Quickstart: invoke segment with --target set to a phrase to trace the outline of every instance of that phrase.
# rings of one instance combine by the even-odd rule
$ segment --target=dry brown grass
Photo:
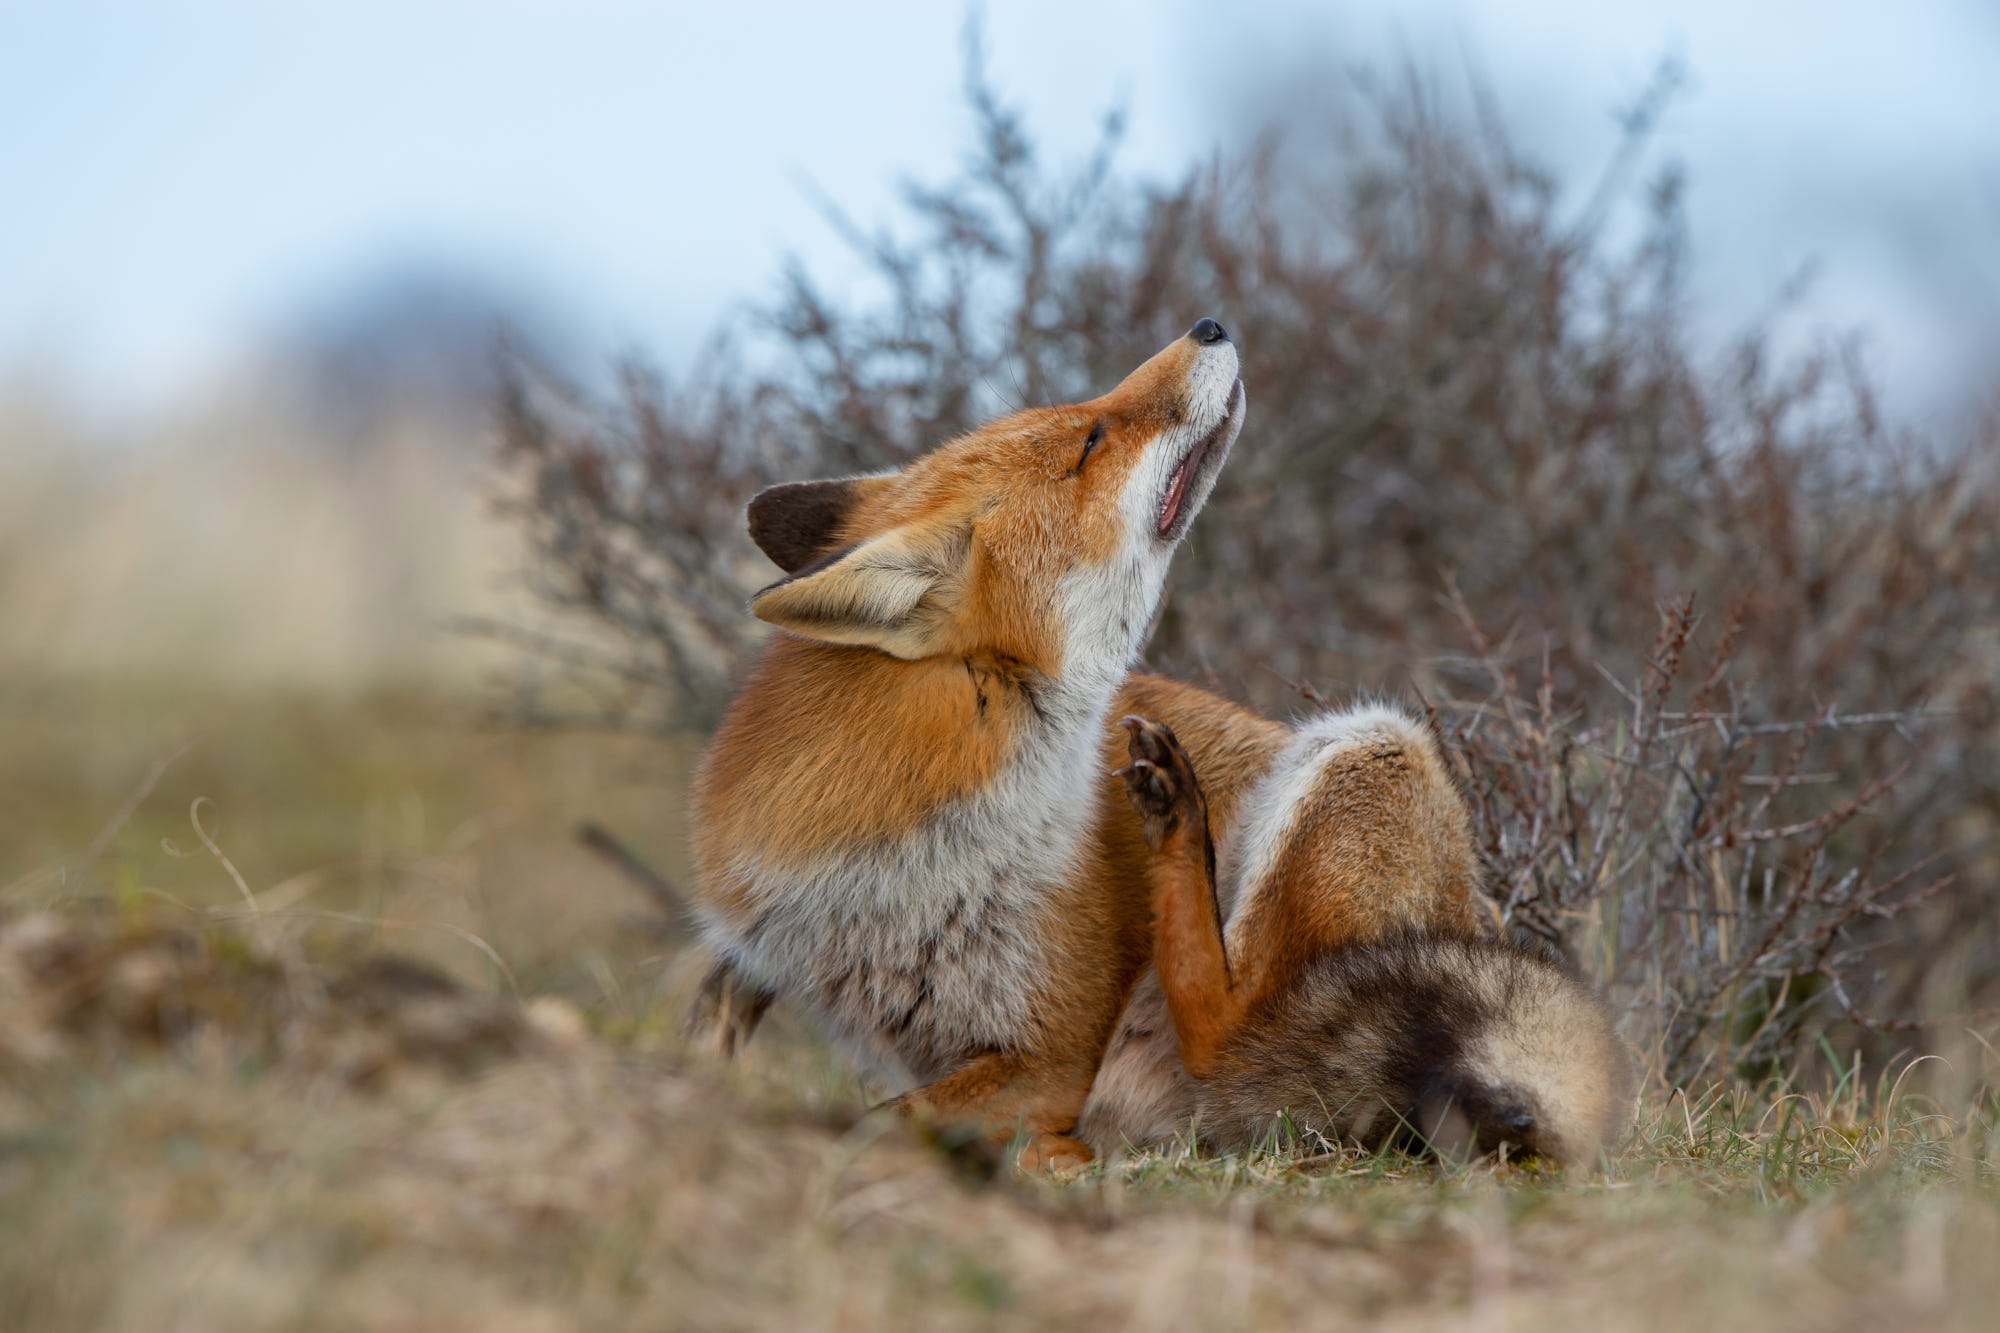
[[[1873,1070],[1799,1094],[1773,1088],[1652,1099],[1606,1175],[1568,1179],[1524,1168],[1452,1171],[1394,1156],[1139,1157],[1060,1183],[996,1179],[867,1112],[867,1094],[812,1029],[782,1007],[736,1067],[683,1051],[675,1029],[698,966],[640,893],[573,841],[577,814],[598,814],[676,874],[678,837],[663,827],[690,751],[621,737],[521,736],[477,731],[463,713],[405,697],[339,705],[156,693],[145,701],[53,687],[3,714],[8,732],[31,742],[0,760],[0,794],[40,793],[39,832],[0,827],[0,1299],[12,1328],[1245,1327],[1274,1325],[1657,1327],[1720,1324],[1976,1326],[2000,1290],[1986,1256],[2000,1239],[1996,1120],[1920,1067],[1900,1083]],[[158,754],[139,717],[168,733],[203,732],[86,870],[81,858]],[[211,796],[203,819],[255,898],[254,908],[188,824],[189,792]]]
[[[722,1328],[1391,1326],[1682,1327],[1697,1324],[1878,1328],[1886,1319],[1975,1328],[1998,1291],[1985,1256],[2000,1237],[2000,1211],[1938,1170],[1930,1183],[1896,1181],[1899,1147],[1759,1202],[1738,1171],[1709,1164],[1669,1123],[1604,1182],[1568,1185],[1366,1163],[1141,1164],[1058,1186],[966,1183],[942,1160],[874,1121],[844,1131],[666,1059],[632,1065],[597,1047],[505,1063],[457,1084],[409,1082],[375,1094],[242,1075],[224,1059],[188,1057],[72,1084],[10,1124],[1,1280],[17,1328]]]

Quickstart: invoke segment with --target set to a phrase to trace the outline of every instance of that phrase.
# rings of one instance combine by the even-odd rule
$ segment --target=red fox
[[[1338,714],[1293,731],[1201,690],[1132,671],[1157,609],[1170,557],[1211,490],[1246,416],[1236,350],[1220,324],[1205,318],[1100,399],[1020,412],[946,444],[893,473],[768,488],[749,505],[750,534],[786,575],[753,598],[751,612],[779,629],[755,663],[706,752],[693,795],[698,910],[717,962],[704,982],[701,1015],[727,1051],[748,1036],[775,993],[817,1010],[863,1061],[917,1083],[899,1102],[914,1112],[1024,1138],[1023,1166],[1079,1165],[1116,1140],[1149,1141],[1156,1119],[1242,1109],[1218,1088],[1249,1088],[1240,1071],[1277,992],[1329,993],[1325,959],[1341,945],[1415,931],[1489,936],[1463,807],[1422,735],[1377,736],[1368,715]],[[1164,723],[1189,769],[1161,813],[1136,814],[1123,777],[1128,713]],[[1371,794],[1323,816],[1312,813],[1331,764]],[[1467,1055],[1450,1073],[1470,1079],[1480,1058]],[[1203,830],[1193,836],[1188,801],[1199,801]]]

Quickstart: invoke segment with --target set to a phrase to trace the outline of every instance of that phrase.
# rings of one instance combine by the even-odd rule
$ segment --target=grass
[[[10,1328],[1164,1327],[1391,1326],[1589,1327],[1983,1325],[2000,1287],[2000,1119],[1932,1067],[1845,1073],[1812,1087],[1650,1093],[1634,1132],[1601,1174],[1568,1178],[1529,1166],[1446,1168],[1392,1155],[1145,1155],[1098,1165],[1069,1181],[987,1179],[867,1109],[867,1094],[807,1022],[781,1009],[737,1064],[724,1067],[681,1047],[675,1028],[696,973],[683,937],[571,836],[578,817],[603,818],[670,875],[684,873],[678,820],[688,747],[623,737],[504,734],[425,697],[214,696],[67,684],[0,694],[0,798],[11,812],[0,841],[0,1302]],[[154,762],[197,737],[108,839],[104,829]],[[188,822],[198,796],[205,824],[254,897],[249,903]]]

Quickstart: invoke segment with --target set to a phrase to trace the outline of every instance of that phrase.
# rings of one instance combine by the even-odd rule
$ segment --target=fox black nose
[[[1229,336],[1226,330],[1214,319],[1205,317],[1198,320],[1191,329],[1188,336],[1201,344],[1210,345],[1228,341]]]

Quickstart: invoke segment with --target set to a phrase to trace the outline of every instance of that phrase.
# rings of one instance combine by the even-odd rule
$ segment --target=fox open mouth
[[[1157,537],[1169,541],[1178,534],[1187,499],[1207,465],[1218,444],[1239,418],[1244,395],[1240,377],[1232,384],[1222,417],[1211,430],[1193,445],[1171,474],[1157,522]]]

